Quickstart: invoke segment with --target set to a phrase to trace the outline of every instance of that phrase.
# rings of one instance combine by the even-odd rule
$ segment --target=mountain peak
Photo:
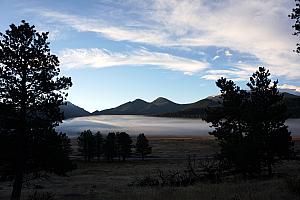
[[[159,97],[153,101],[152,104],[158,105],[170,103],[175,103],[163,97]]]
[[[137,103],[142,102],[143,103],[147,103],[147,102],[143,100],[138,98],[139,99],[135,99],[135,100],[131,102],[133,103]]]
[[[69,101],[64,102],[67,104],[65,104],[60,106],[60,111],[64,113],[64,119],[72,118],[77,117],[86,116],[90,116],[88,115],[92,114],[82,108],[78,106],[77,106]]]

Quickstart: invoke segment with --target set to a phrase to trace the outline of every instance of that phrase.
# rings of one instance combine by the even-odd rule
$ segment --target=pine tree
[[[277,88],[278,80],[272,82],[269,78],[270,74],[269,71],[262,67],[250,77],[250,82],[246,85],[249,87],[251,99],[248,105],[248,110],[246,118],[249,130],[248,138],[253,138],[262,154],[260,155],[262,164],[266,165],[268,169],[268,174],[272,176],[272,165],[279,159],[288,157],[291,153],[293,143],[292,142],[292,138],[285,123],[287,117],[286,113],[287,109],[283,99],[283,94],[280,94]]]
[[[119,132],[121,133],[116,133],[117,143],[117,153],[120,159],[121,156],[122,158],[122,160],[125,161],[127,157],[129,157],[131,154],[132,142],[131,138],[128,134],[124,132]]]
[[[109,132],[105,140],[104,147],[104,154],[108,162],[109,161],[113,161],[113,160],[116,155],[116,134],[112,132],[110,134]]]
[[[152,150],[152,147],[149,146],[149,142],[148,140],[143,133],[142,133],[138,135],[136,143],[136,153],[140,155],[141,155],[142,159],[143,161],[145,157],[145,156],[149,154],[151,154]]]
[[[39,157],[33,156],[33,151],[32,140],[35,143],[43,143],[44,137],[57,134],[54,129],[62,119],[62,113],[60,113],[59,106],[62,105],[67,95],[64,91],[71,87],[71,78],[63,77],[58,77],[60,71],[58,58],[50,52],[48,37],[48,33],[38,33],[33,25],[31,26],[23,20],[19,26],[12,24],[9,29],[4,33],[0,33],[0,107],[6,109],[0,113],[0,117],[5,124],[1,124],[0,135],[9,134],[9,138],[13,138],[13,145],[6,151],[11,151],[14,156],[12,166],[15,175],[11,200],[18,200],[20,199],[24,174],[33,170],[28,168],[29,164],[35,163],[35,167],[39,162]],[[45,162],[42,166],[38,166],[36,169],[43,170],[46,165]],[[38,145],[37,149],[45,148],[54,154],[55,153],[45,147]],[[56,141],[60,143],[64,137],[59,137]],[[61,159],[68,160],[68,154]],[[57,162],[55,159],[47,162]],[[55,171],[58,166],[50,170]]]
[[[103,148],[104,143],[103,145],[104,140],[102,134],[98,131],[95,135],[94,137],[95,141],[95,154],[96,156],[98,161],[100,160],[101,156],[104,152],[104,146]]]
[[[279,93],[277,87],[278,81],[272,82],[269,78],[270,72],[262,67],[250,77],[250,81],[247,85],[250,90],[248,91],[242,90],[231,81],[222,78],[217,81],[217,85],[221,90],[222,106],[208,109],[206,121],[211,122],[215,130],[209,134],[216,136],[221,148],[221,156],[234,165],[237,170],[246,173],[260,173],[263,168],[266,167],[269,175],[272,176],[272,165],[280,159],[287,158],[291,155],[293,145],[291,136],[287,126],[284,123],[286,119],[286,107],[283,101],[283,95]]]
[[[78,144],[79,148],[79,153],[80,151],[83,155],[86,162],[90,162],[93,158],[95,154],[95,150],[96,146],[94,135],[92,134],[91,130],[86,130],[82,132],[81,132],[80,136],[77,139]]]

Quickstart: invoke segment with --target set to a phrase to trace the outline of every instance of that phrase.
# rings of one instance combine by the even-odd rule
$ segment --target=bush
[[[55,200],[55,194],[54,194],[50,192],[42,192],[40,193],[36,191],[34,193],[28,196],[26,200]]]
[[[300,177],[298,176],[294,177],[292,177],[287,179],[286,181],[287,189],[291,192],[295,194],[300,195]]]
[[[130,184],[128,185],[133,186],[138,186],[142,187],[149,186],[158,186],[165,187],[163,186],[179,187],[192,185],[195,182],[196,178],[190,171],[186,170],[171,170],[165,171],[161,170],[157,170],[157,172],[152,176],[148,175],[141,178],[135,178],[137,179]]]
[[[153,177],[153,176],[148,175],[146,176],[145,176],[141,178],[136,178],[136,180],[135,180],[130,184],[128,185],[131,186],[138,186],[142,187],[151,186],[149,187],[155,186],[159,186],[159,181],[157,177]]]

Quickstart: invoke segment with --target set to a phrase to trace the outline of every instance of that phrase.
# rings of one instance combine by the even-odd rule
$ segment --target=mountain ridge
[[[60,108],[60,112],[62,112],[64,116],[64,119],[66,119],[78,117],[87,116],[91,115],[91,113],[80,107],[74,104],[69,101],[64,102],[66,103],[65,105],[61,105]]]
[[[148,102],[141,99],[137,99],[133,101],[130,101],[114,108],[107,109],[100,111],[96,111],[91,114],[95,115],[120,115],[124,114],[133,115],[155,115],[170,112],[175,112],[181,110],[184,106],[186,104],[178,104],[163,97],[159,97],[152,102]]]
[[[218,95],[214,96],[208,96],[208,97],[192,103],[183,104],[179,104],[172,101],[164,97],[159,97],[154,100],[151,103],[141,99],[136,99],[132,101],[127,102],[118,106],[114,108],[106,109],[99,111],[95,111],[91,113],[75,105],[68,101],[66,106],[61,106],[61,110],[65,113],[65,119],[69,118],[85,116],[94,115],[145,115],[150,116],[173,117],[200,118],[201,118],[205,115],[205,111],[208,107],[219,106],[221,101],[222,101]],[[287,106],[287,112],[290,118],[300,118],[300,96],[293,94],[283,92],[284,100]]]
[[[219,106],[222,100],[219,95],[214,96],[209,96],[206,98],[200,100],[193,103],[183,104],[178,104],[166,98],[162,97],[156,98],[153,102],[149,102],[139,99],[133,100],[135,101],[130,101],[117,107],[91,113],[94,115],[111,115],[109,114],[121,115],[125,114],[130,115],[145,115],[167,117],[176,117],[197,118],[201,118],[205,116],[205,111],[208,107]],[[300,118],[300,96],[293,94],[288,93],[283,91],[284,100],[287,106],[288,114],[291,118]],[[119,109],[124,107],[125,105],[130,107],[131,112],[120,112]],[[145,107],[135,107],[135,102],[143,101]]]

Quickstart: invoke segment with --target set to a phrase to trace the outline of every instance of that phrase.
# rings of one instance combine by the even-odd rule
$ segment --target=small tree
[[[151,154],[152,150],[152,147],[149,146],[149,142],[148,140],[143,133],[141,134],[139,134],[137,138],[136,145],[136,153],[140,155],[141,155],[142,159],[143,161],[145,157],[145,156],[149,154]]]
[[[36,32],[35,27],[30,25],[23,20],[20,26],[12,24],[9,29],[4,33],[0,33],[0,108],[6,108],[0,111],[1,126],[0,131],[0,136],[8,134],[8,138],[12,139],[12,145],[5,152],[12,151],[12,162],[10,163],[14,172],[14,180],[11,200],[20,200],[24,174],[32,171],[31,165],[37,166],[34,170],[42,170],[46,169],[55,172],[59,165],[55,165],[50,169],[46,167],[58,161],[56,159],[48,160],[50,163],[39,165],[41,157],[35,157],[34,152],[43,149],[53,153],[57,150],[53,151],[47,146],[38,145],[33,148],[32,144],[45,144],[44,137],[53,136],[59,144],[54,144],[57,148],[65,138],[57,135],[54,129],[62,119],[62,115],[59,108],[63,103],[67,94],[62,92],[72,86],[71,78],[63,77],[58,77],[60,71],[58,58],[50,52],[48,37],[48,33],[40,33]],[[69,160],[68,155],[64,154],[63,160]],[[7,124],[1,124],[2,122]]]
[[[82,132],[81,132],[80,136],[77,139],[78,144],[79,148],[79,153],[80,151],[83,155],[86,162],[90,162],[93,158],[95,154],[95,140],[93,135],[91,131],[92,130],[86,130]]]
[[[52,129],[52,132],[47,131],[35,135],[39,136],[34,138],[31,142],[31,146],[33,147],[33,152],[32,156],[27,159],[29,159],[29,168],[31,168],[34,173],[38,172],[39,168],[41,167],[47,172],[54,172],[58,175],[65,175],[66,172],[71,170],[75,168],[75,166],[70,160],[65,158],[71,154],[72,150],[70,140],[65,133],[58,133]],[[54,159],[57,162],[53,162]],[[35,162],[30,162],[35,160]]]
[[[113,161],[114,157],[116,154],[116,137],[115,133],[111,132],[110,134],[109,132],[105,140],[104,147],[104,154],[108,162],[109,161]]]
[[[101,156],[104,152],[103,144],[104,140],[102,134],[98,131],[95,135],[94,137],[95,141],[95,154],[97,158],[98,162],[100,160]]]
[[[269,175],[272,175],[272,165],[281,158],[287,158],[291,153],[293,144],[291,134],[288,130],[288,128],[285,124],[287,117],[286,111],[287,109],[283,99],[283,94],[280,94],[277,88],[278,80],[272,82],[269,78],[270,74],[269,71],[262,67],[250,77],[250,81],[247,85],[250,89],[250,96],[251,98],[248,105],[248,113],[245,117],[249,128],[248,138],[252,138],[260,151],[261,163],[267,165]]]
[[[248,151],[244,143],[244,137],[247,130],[246,123],[244,119],[244,114],[247,108],[246,104],[248,97],[248,93],[245,91],[240,89],[233,81],[222,78],[217,80],[216,84],[220,89],[221,93],[220,97],[222,100],[222,106],[212,107],[207,110],[207,115],[205,119],[208,122],[212,123],[212,127],[216,129],[209,133],[216,137],[218,141],[221,148],[221,157],[226,158],[230,164],[234,164],[237,171],[250,171],[245,169],[258,166],[256,165],[251,165],[251,157],[245,158],[246,151]]]
[[[277,161],[283,158],[287,158],[290,154],[292,150],[292,144],[290,133],[284,123],[286,119],[286,108],[283,102],[283,95],[279,93],[277,87],[278,81],[272,82],[269,78],[270,72],[261,66],[258,71],[253,74],[248,85],[250,91],[242,90],[231,81],[222,78],[217,81],[217,85],[221,91],[221,97],[223,101],[222,106],[208,109],[206,121],[211,122],[215,130],[210,133],[216,137],[221,147],[221,155],[233,164],[237,170],[246,173],[260,172],[262,167],[266,166],[268,170],[268,174],[272,175],[272,165]]]
[[[117,153],[119,157],[122,157],[122,160],[125,161],[127,157],[129,157],[131,154],[132,142],[131,138],[128,134],[124,132],[119,132],[121,133],[116,133],[117,143]]]

